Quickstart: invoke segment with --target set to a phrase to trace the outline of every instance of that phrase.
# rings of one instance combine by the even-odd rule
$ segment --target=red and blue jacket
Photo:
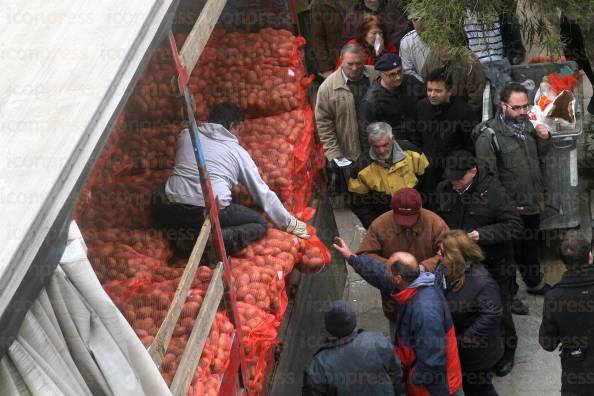
[[[358,256],[352,255],[348,261],[358,274],[383,294],[392,296],[397,303],[397,324],[395,338],[396,351],[402,364],[404,382],[409,396],[449,396],[461,389],[462,377],[454,325],[445,298],[435,284],[435,277],[432,273],[424,272],[407,288],[399,291],[393,283],[385,265],[364,255]]]

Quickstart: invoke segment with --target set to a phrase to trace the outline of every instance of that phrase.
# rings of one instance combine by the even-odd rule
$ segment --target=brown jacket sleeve
[[[447,225],[440,217],[436,215],[435,218],[434,223],[432,226],[431,242],[433,246],[433,251],[437,252],[439,248],[439,243],[443,238],[448,231],[449,231],[449,227]],[[437,266],[440,259],[440,256],[436,254],[436,255],[420,262],[425,268],[426,271],[434,272],[434,271]]]
[[[382,252],[381,242],[379,240],[377,231],[372,224],[369,228],[367,233],[358,249],[357,254],[363,254],[385,264],[388,259],[381,256]]]

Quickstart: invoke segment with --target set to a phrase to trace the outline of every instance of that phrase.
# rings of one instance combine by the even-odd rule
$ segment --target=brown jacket
[[[361,152],[358,131],[358,123],[354,98],[343,77],[339,67],[322,83],[318,91],[315,109],[315,115],[316,125],[321,142],[322,141],[326,158],[330,161],[336,158],[345,157],[352,161],[356,160]],[[372,81],[378,77],[378,73],[370,66],[365,66],[368,78]]]
[[[409,238],[402,227],[394,223],[393,216],[393,211],[386,212],[373,221],[363,241],[359,247],[357,254],[364,254],[383,263],[395,252],[404,251],[412,254],[427,271],[434,271],[440,258],[436,253],[438,249],[438,244],[449,228],[442,218],[428,210],[422,208],[419,220],[412,228],[414,236]],[[394,321],[395,304],[391,296],[382,296],[382,304],[386,317]]]
[[[310,6],[310,11],[311,43],[314,50],[319,72],[333,71],[339,58],[341,46],[341,32],[349,1],[341,0],[313,0]]]
[[[483,93],[485,85],[485,77],[483,69],[480,63],[472,53],[471,62],[460,60],[453,62],[451,71],[452,75],[453,91],[454,95],[461,98],[469,104],[475,111],[480,112],[482,109]],[[446,66],[446,61],[440,58],[436,52],[431,51],[428,56],[422,70],[422,77],[426,80],[427,75],[433,70],[442,67]]]

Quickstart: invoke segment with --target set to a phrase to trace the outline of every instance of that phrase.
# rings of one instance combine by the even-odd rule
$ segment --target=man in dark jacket
[[[528,118],[527,113],[530,106],[526,88],[517,83],[510,83],[501,91],[500,109],[493,119],[477,126],[476,154],[479,159],[486,161],[490,169],[500,181],[513,201],[524,223],[525,235],[517,240],[514,247],[515,260],[526,284],[528,293],[542,294],[547,290],[537,254],[537,238],[540,225],[540,215],[543,191],[543,181],[540,167],[542,157],[550,146],[550,135],[546,126],[540,123],[535,129]]]
[[[498,180],[489,173],[485,167],[479,166],[476,159],[468,151],[460,150],[454,152],[446,159],[445,180],[438,185],[436,195],[438,206],[437,213],[441,216],[451,229],[463,229],[484,251],[486,257],[484,263],[490,273],[498,284],[503,308],[502,327],[505,344],[505,353],[494,369],[495,373],[500,376],[508,374],[513,367],[517,338],[511,310],[511,293],[515,279],[515,267],[513,259],[513,240],[520,235],[523,227],[521,219],[504,189]]]
[[[446,157],[454,151],[460,149],[473,150],[473,143],[471,137],[472,130],[479,122],[479,118],[475,111],[462,99],[453,97],[452,79],[445,69],[439,68],[429,73],[426,80],[426,86],[427,97],[417,103],[417,113],[416,133],[411,138],[412,142],[421,149],[430,161],[430,165],[425,174],[419,187],[420,191],[426,195],[435,191],[437,184],[441,181]],[[433,209],[432,205],[425,204],[426,208]]]
[[[341,38],[341,31],[350,0],[313,0],[310,5],[311,15],[311,43],[314,50],[317,63],[318,71],[325,79],[332,73],[339,58],[342,45]]]
[[[302,394],[306,396],[372,395],[399,396],[403,394],[402,373],[399,359],[395,353],[393,344],[380,332],[356,330],[356,314],[352,306],[343,300],[338,300],[331,303],[325,314],[325,328],[331,336],[328,340],[316,353],[306,369],[304,375]]]
[[[403,74],[400,57],[396,54],[386,53],[377,59],[374,66],[381,76],[372,82],[360,105],[358,113],[359,133],[359,138],[362,154],[368,155],[370,146],[368,141],[367,128],[372,122],[387,122],[392,128],[395,139],[404,150],[417,149],[410,144],[411,137],[415,135],[416,103],[423,94],[423,86],[416,78]]]
[[[539,332],[539,343],[545,350],[553,352],[560,344],[562,373],[562,381],[561,396],[581,396],[592,395],[594,390],[594,317],[592,313],[594,306],[594,267],[592,263],[591,243],[581,232],[571,229],[564,237],[560,247],[560,255],[567,269],[560,282],[546,293],[543,308],[543,318]]]
[[[391,275],[385,265],[366,256],[354,255],[342,238],[336,238],[333,247],[344,257],[357,273],[373,286],[379,289],[382,294],[389,295],[397,302],[397,329],[395,337],[396,352],[401,360],[407,395],[412,396],[430,395],[435,396],[447,396],[455,394],[461,387],[461,370],[454,327],[444,295],[435,285],[435,275],[428,272],[422,272],[414,256],[405,252],[398,252],[391,256],[388,262]]]

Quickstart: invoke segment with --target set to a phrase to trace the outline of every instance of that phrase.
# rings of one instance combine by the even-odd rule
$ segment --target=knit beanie
[[[330,303],[325,314],[325,325],[326,329],[331,335],[339,338],[347,336],[353,332],[357,324],[356,313],[352,306],[344,300],[337,300]]]

